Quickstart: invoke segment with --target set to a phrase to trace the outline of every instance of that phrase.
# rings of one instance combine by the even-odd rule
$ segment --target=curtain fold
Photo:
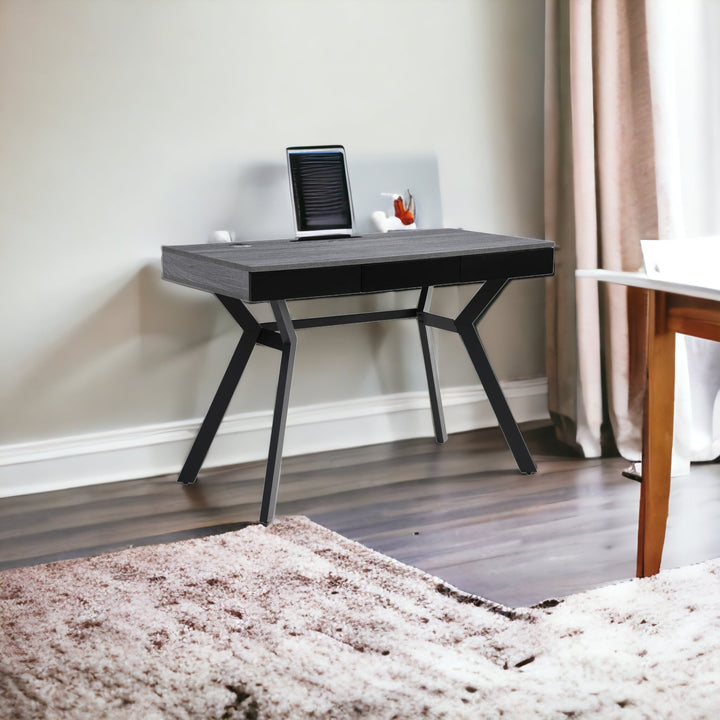
[[[642,267],[641,239],[683,238],[686,232],[684,206],[698,207],[697,198],[688,199],[687,187],[697,187],[705,157],[699,152],[692,167],[687,165],[687,130],[693,110],[702,118],[705,107],[688,108],[678,97],[688,79],[675,76],[675,64],[699,52],[702,38],[720,42],[720,12],[710,11],[704,0],[669,3],[664,0],[546,0],[545,141],[545,237],[556,242],[556,274],[546,282],[548,406],[559,438],[588,458],[617,450],[630,461],[640,459],[646,359],[646,312],[643,292],[575,277],[575,268],[635,271]],[[720,442],[712,427],[720,413],[716,399],[720,385],[720,345],[681,337],[678,343],[675,449],[688,459],[710,459],[720,453]],[[687,21],[693,15],[715,20],[715,36],[701,23]],[[697,85],[693,99],[700,105],[708,105],[702,85]],[[713,195],[705,188],[708,207]]]
[[[637,370],[643,358],[643,347],[631,347],[630,336],[637,337],[636,321],[642,315],[623,287],[599,287],[595,281],[575,279],[575,268],[604,268],[636,271],[642,263],[640,238],[658,236],[652,115],[644,4],[635,0],[578,1],[546,0],[546,188],[545,209],[546,237],[557,242],[556,276],[547,283],[549,409],[561,439],[588,457],[598,456],[615,442],[623,455],[639,456],[643,388],[642,373]]]

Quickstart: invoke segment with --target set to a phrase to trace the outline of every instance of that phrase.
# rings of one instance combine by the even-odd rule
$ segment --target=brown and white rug
[[[441,581],[345,539],[301,517],[283,518],[268,528],[252,526],[236,532],[160,546],[141,547],[99,557],[0,572],[0,718],[233,719],[339,719],[626,718],[720,718],[720,560],[664,573],[648,580],[626,582],[534,608],[512,610],[457,591]]]

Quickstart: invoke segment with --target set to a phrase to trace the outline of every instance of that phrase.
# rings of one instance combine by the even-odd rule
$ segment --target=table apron
[[[666,292],[667,326],[671,331],[715,341],[720,341],[720,304],[716,301],[700,298],[690,297]]]

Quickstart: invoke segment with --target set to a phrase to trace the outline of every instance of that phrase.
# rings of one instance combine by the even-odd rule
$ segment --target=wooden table
[[[642,478],[638,532],[637,577],[643,577],[659,573],[662,557],[669,505],[673,432],[675,374],[675,333],[720,341],[720,290],[679,283],[648,276],[644,273],[633,273],[602,270],[577,270],[575,276],[641,288],[647,293],[649,311],[648,326],[648,382],[643,423]]]
[[[286,240],[239,243],[168,246],[162,248],[163,279],[215,294],[244,331],[177,480],[182,483],[194,483],[208,450],[256,343],[282,351],[281,362],[259,522],[270,523],[274,516],[289,395],[298,329],[373,321],[414,318],[418,325],[437,443],[447,440],[431,334],[427,329],[432,327],[457,333],[463,341],[521,473],[533,473],[537,471],[474,327],[512,279],[548,275],[554,272],[554,244],[549,241],[457,230],[419,230],[341,238],[297,241]],[[421,288],[417,306],[406,309],[311,318],[291,319],[286,300],[394,291]],[[429,312],[433,286],[481,282],[482,286],[456,318],[443,317]],[[276,321],[259,324],[245,304],[269,301]]]

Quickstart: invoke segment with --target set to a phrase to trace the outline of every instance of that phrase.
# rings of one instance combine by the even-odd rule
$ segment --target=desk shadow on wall
[[[226,218],[219,218],[221,227],[235,232],[237,240],[244,241],[289,238],[293,233],[292,210],[287,169],[285,165],[278,162],[254,162],[241,166],[232,183],[235,190],[231,206],[227,210]]]
[[[204,416],[235,348],[242,334],[241,328],[213,295],[162,281],[159,261],[145,266],[141,272],[140,295],[140,332],[143,339],[143,369],[152,375],[151,382],[164,387],[169,396],[177,398],[172,406],[165,405],[165,414],[175,421]],[[254,382],[241,381],[228,412],[271,410],[280,357],[276,351],[257,345],[245,371]],[[271,319],[269,309],[264,307],[251,309],[260,321]],[[165,376],[167,368],[175,368],[175,374],[169,378]]]
[[[199,398],[198,378],[210,373],[208,356],[220,343],[232,346],[236,338],[227,332],[234,325],[213,297],[161,282],[159,261],[148,263],[127,280],[121,281],[93,306],[84,308],[84,314],[73,313],[73,323],[47,334],[43,344],[37,346],[3,399],[4,417],[9,426],[2,432],[6,442],[23,442],[58,438],[194,417],[204,412],[205,398]]]
[[[123,404],[118,385],[126,385],[123,373],[117,374],[119,358],[125,354],[136,331],[132,308],[137,305],[137,277],[133,277],[108,293],[93,308],[84,308],[85,314],[72,313],[73,322],[65,327],[56,325],[44,335],[42,344],[37,343],[10,391],[3,399],[3,405],[13,419],[13,426],[3,435],[19,442],[61,437],[106,429],[112,425],[112,412],[107,409]]]

